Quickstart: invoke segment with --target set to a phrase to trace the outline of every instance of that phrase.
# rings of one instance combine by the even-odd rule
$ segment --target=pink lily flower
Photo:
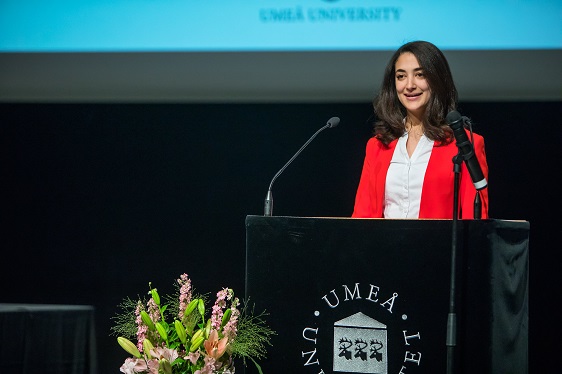
[[[217,360],[225,353],[228,342],[228,337],[225,337],[219,340],[218,332],[216,330],[212,330],[209,335],[209,339],[204,342],[204,346],[208,356],[212,357]]]
[[[147,363],[144,359],[132,358],[127,358],[124,364],[120,367],[120,371],[126,374],[147,373],[154,374],[158,374],[158,360],[149,360]]]
[[[169,361],[171,363],[173,363],[178,356],[178,352],[175,350],[167,348],[161,347],[156,347],[158,348],[153,348],[150,352],[153,357],[159,360],[161,359],[165,359]]]

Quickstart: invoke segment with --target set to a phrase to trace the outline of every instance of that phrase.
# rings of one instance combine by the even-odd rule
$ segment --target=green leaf
[[[263,374],[261,367],[252,357],[249,357],[255,365],[257,369],[260,374]]]

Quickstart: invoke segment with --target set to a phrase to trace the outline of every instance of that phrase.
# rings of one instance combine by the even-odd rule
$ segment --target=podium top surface
[[[441,227],[451,225],[454,221],[451,219],[396,219],[374,218],[329,217],[313,217],[291,216],[268,216],[248,215],[246,218],[246,225],[263,224],[271,224],[274,222],[309,224],[313,223],[324,224],[351,225],[380,225],[388,227],[416,228],[433,227]],[[465,219],[456,221],[460,225],[470,225],[468,226],[478,225],[491,226],[497,228],[504,227],[526,229],[530,229],[530,222],[525,220],[489,219],[480,220]]]

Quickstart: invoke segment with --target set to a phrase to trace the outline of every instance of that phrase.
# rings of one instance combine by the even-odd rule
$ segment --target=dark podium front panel
[[[260,361],[264,373],[363,373],[394,374],[445,373],[447,365],[447,318],[449,311],[453,220],[402,220],[247,216],[246,221],[246,296],[255,306],[256,310],[266,310],[269,314],[267,321],[276,332],[265,360]],[[456,308],[457,320],[456,372],[465,374],[502,373],[524,374],[528,372],[528,263],[529,223],[525,221],[481,220],[459,220],[458,224]],[[250,364],[246,372],[254,370]]]

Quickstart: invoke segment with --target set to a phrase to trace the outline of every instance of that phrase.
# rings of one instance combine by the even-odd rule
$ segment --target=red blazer
[[[453,158],[458,152],[458,146],[453,142],[443,146],[434,145],[428,164],[422,187],[419,218],[448,219],[453,219],[454,183]],[[378,139],[374,137],[368,140],[361,177],[356,195],[354,209],[352,217],[361,218],[383,218],[386,175],[398,140],[392,141],[387,149]],[[474,200],[476,191],[466,166],[463,161],[459,186],[459,219],[474,219]],[[486,179],[488,179],[488,167],[485,153],[483,137],[474,133],[474,150]],[[482,205],[482,219],[488,218],[488,187],[480,190]]]

